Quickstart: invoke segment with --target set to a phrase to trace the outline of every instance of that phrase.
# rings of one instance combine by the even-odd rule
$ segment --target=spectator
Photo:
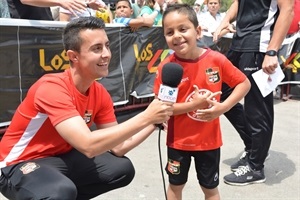
[[[112,21],[115,23],[119,23],[122,24],[126,26],[130,26],[131,28],[135,30],[140,27],[143,26],[151,27],[153,25],[155,16],[151,17],[143,18],[145,17],[140,17],[133,19],[130,18],[130,17],[133,12],[132,8],[131,7],[131,2],[130,4],[129,0],[118,0],[116,4],[115,17],[116,18]]]
[[[28,0],[7,0],[9,7],[10,14],[12,18],[26,19],[39,20],[53,20],[52,13],[50,9],[50,7],[55,6],[60,6],[68,10],[74,14],[75,14],[76,10],[78,12],[80,12],[87,8],[86,7],[87,4],[84,1],[80,0],[65,0],[61,1],[53,0],[34,0],[36,1]]]
[[[194,3],[194,7],[193,7],[196,13],[199,14],[202,12],[202,7],[204,3],[204,0],[196,0]]]
[[[1,0],[0,3],[0,18],[10,18],[10,15],[7,2],[6,0]]]
[[[294,34],[300,30],[300,0],[294,0],[294,17],[292,21],[289,29],[287,34],[289,35],[287,36],[292,36],[290,35]]]
[[[287,38],[291,37],[295,34],[300,30],[300,0],[294,0],[294,16],[287,34]],[[295,52],[299,52],[300,47],[296,47],[297,43],[299,46],[299,42],[300,38],[298,38],[295,42],[292,50],[291,55],[283,64],[283,67],[287,68],[284,72],[286,77],[282,80],[284,81],[289,81],[294,78],[294,73],[292,73],[293,65],[290,63],[293,59],[295,55]],[[282,100],[286,101],[293,97],[290,94],[291,87],[290,84],[285,84],[277,87],[276,94],[277,96],[282,98]]]
[[[100,8],[96,9],[94,9],[89,6],[83,11],[79,12],[78,11],[74,14],[68,10],[61,7],[59,13],[60,11],[59,19],[60,17],[60,21],[69,21],[79,17],[84,17],[93,16],[99,18],[100,18],[106,23],[112,23],[112,14],[111,12],[102,0],[96,0],[97,4],[98,3]]]
[[[107,76],[111,54],[103,20],[93,17],[82,17],[73,20],[67,24],[63,32],[63,41],[66,53],[70,61],[70,68],[61,73],[49,74],[45,75],[32,85],[25,98],[19,106],[11,122],[0,143],[0,192],[9,199],[91,199],[99,195],[117,188],[123,187],[130,183],[134,176],[134,169],[130,160],[124,155],[147,138],[152,133],[156,126],[153,124],[158,124],[168,120],[173,110],[173,104],[156,100],[151,102],[147,109],[130,119],[118,125],[115,117],[112,100],[106,89],[94,79]],[[89,128],[94,122],[98,130],[91,131]]]
[[[143,7],[144,1],[145,0],[137,0],[135,1],[137,2],[132,4],[133,14],[132,13],[131,18],[137,18],[140,12],[142,5]]]
[[[222,30],[227,28],[232,21],[236,20],[236,32],[234,35],[230,49],[227,55],[228,59],[243,72],[247,76],[251,83],[251,88],[244,101],[244,110],[242,105],[238,104],[228,111],[225,115],[237,130],[244,142],[245,146],[245,151],[240,159],[231,166],[231,170],[235,172],[224,177],[225,183],[233,185],[244,185],[256,183],[263,183],[266,179],[264,172],[264,163],[267,158],[272,139],[274,119],[273,94],[271,92],[268,96],[263,97],[252,77],[253,73],[261,69],[267,74],[273,74],[278,65],[278,61],[277,52],[281,46],[293,18],[293,0],[280,0],[276,1],[270,0],[258,0],[254,1],[244,0],[234,0],[222,22],[215,32],[214,37],[218,38]],[[221,99],[224,100],[231,91],[224,85]]]
[[[154,84],[154,92],[157,96],[162,83],[161,76],[162,69],[165,64],[171,62],[177,63],[183,67],[183,76],[181,82],[178,87],[178,96],[177,101],[174,105],[174,113],[168,122],[167,138],[168,154],[168,160],[166,169],[169,179],[169,186],[167,192],[167,199],[182,199],[182,191],[188,179],[188,174],[192,158],[194,158],[198,181],[203,192],[206,200],[212,199],[219,200],[220,196],[218,191],[219,177],[220,148],[222,144],[219,116],[228,110],[243,98],[247,93],[250,87],[250,83],[244,74],[237,69],[225,56],[218,52],[203,48],[197,46],[196,42],[201,36],[201,32],[196,15],[192,7],[186,4],[174,4],[167,7],[163,16],[163,28],[165,39],[169,48],[175,52],[165,59],[158,67],[157,75]],[[222,103],[218,102],[220,98],[219,95],[223,81],[234,87],[234,91],[227,100]]]
[[[145,0],[145,2],[142,8],[141,9],[139,16],[145,18],[151,18],[155,17],[154,24],[152,25],[161,25],[162,23],[162,14],[163,10],[164,0]]]
[[[219,12],[221,0],[207,0],[207,7],[208,11],[206,12],[202,12],[199,16],[198,20],[202,30],[213,34],[213,33],[219,25],[224,17],[225,15],[225,13],[221,13]],[[227,29],[229,33],[229,31],[227,28],[226,31]]]

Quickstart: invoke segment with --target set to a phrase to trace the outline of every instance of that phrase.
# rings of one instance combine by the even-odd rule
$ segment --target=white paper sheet
[[[279,83],[283,80],[285,76],[280,66],[278,66],[273,74],[269,75],[265,73],[264,73],[262,69],[252,74],[252,76],[258,87],[263,97],[267,96],[269,94],[275,90]]]

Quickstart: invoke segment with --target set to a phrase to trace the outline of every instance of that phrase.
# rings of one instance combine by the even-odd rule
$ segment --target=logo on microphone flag
[[[178,93],[178,88],[175,88],[167,86],[162,84],[163,85],[160,85],[159,93],[158,94],[158,98],[163,101],[175,103],[177,99]]]

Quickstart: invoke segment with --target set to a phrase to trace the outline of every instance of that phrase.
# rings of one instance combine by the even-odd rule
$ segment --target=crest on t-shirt
[[[39,168],[40,168],[40,165],[36,164],[38,163],[31,162],[27,162],[29,163],[25,163],[22,167],[21,165],[20,170],[21,170],[23,174],[29,174],[29,173],[34,171]]]
[[[86,110],[83,118],[86,124],[90,123],[91,122],[92,114],[92,110]]]
[[[187,116],[192,119],[198,121],[204,121],[200,119],[197,116],[197,110],[192,110],[194,111],[187,112]],[[194,90],[192,93],[188,95],[185,101],[186,102],[194,101],[193,100],[195,92]],[[207,93],[207,92],[211,93],[211,91],[206,89],[199,89],[199,94],[203,94],[203,95]],[[211,100],[216,101],[216,99],[214,98]],[[211,106],[210,104],[208,108]]]
[[[207,83],[216,83],[220,81],[220,79],[219,68],[217,67],[212,67],[214,68],[210,68],[206,69],[205,74],[206,72],[206,79]]]

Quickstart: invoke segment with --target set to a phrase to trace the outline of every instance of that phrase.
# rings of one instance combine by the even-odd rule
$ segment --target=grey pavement
[[[221,123],[223,135],[223,145],[221,151],[220,176],[220,182],[219,189],[222,200],[300,200],[300,165],[300,99],[291,99],[287,101],[275,100],[274,104],[275,112],[275,120],[272,144],[269,152],[271,157],[265,163],[265,174],[267,179],[265,183],[245,186],[232,186],[228,185],[223,182],[223,176],[227,175],[230,171],[230,165],[238,159],[242,152],[243,148],[242,142],[238,135],[226,118],[221,115]],[[134,164],[136,171],[136,176],[130,185],[124,188],[118,189],[93,199],[94,200],[165,200],[164,196],[163,181],[161,172],[158,145],[158,130],[143,143],[133,150],[128,155]],[[197,182],[194,168],[192,164],[190,171],[188,183],[185,186],[183,194],[183,200],[189,200],[204,199],[203,195]],[[164,166],[166,161],[165,133],[163,131],[161,135],[160,147],[162,154],[162,160]],[[166,185],[168,181],[165,172],[164,174]],[[0,196],[0,200],[5,200],[4,196]]]

